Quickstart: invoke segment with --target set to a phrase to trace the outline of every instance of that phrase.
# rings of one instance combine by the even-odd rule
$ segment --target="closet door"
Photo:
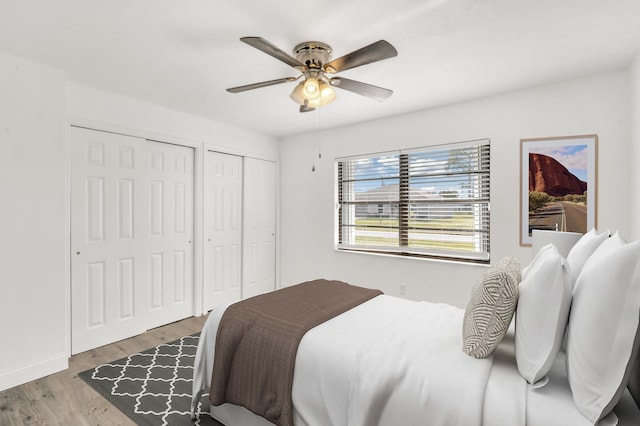
[[[144,199],[135,195],[140,188],[136,184],[137,176],[144,163],[144,149],[145,141],[137,138],[71,127],[71,284],[72,354],[77,353],[132,336],[146,331],[146,324],[140,302],[144,297],[144,271],[138,266],[143,259],[139,254],[136,239],[143,219],[137,212],[142,211]]]
[[[145,240],[141,254],[143,258],[143,266],[148,272],[148,287],[144,296],[147,324],[147,329],[153,328],[191,316],[193,312],[193,255],[194,179],[194,150],[187,147],[147,141],[148,179],[144,179],[147,187],[141,189],[149,207],[142,212],[146,225],[140,232]]]
[[[275,290],[275,239],[276,227],[276,163],[252,158],[245,158],[244,177],[244,214],[243,237],[243,286],[242,297],[247,298],[270,291]]]
[[[123,135],[73,127],[70,133],[71,141],[71,311],[72,353],[77,353],[132,336],[151,328],[193,315],[193,271],[192,250],[193,228],[193,150]]]
[[[221,304],[237,301],[241,299],[242,248],[242,221],[243,157],[211,151],[206,153],[205,176],[204,221],[205,237],[203,283],[203,305],[205,311],[210,310]]]

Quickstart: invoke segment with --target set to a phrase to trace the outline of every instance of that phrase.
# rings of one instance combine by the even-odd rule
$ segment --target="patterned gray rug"
[[[115,361],[80,373],[80,377],[129,417],[137,424],[153,426],[162,425],[180,426],[205,425],[223,426],[208,415],[209,404],[208,394],[204,394],[198,406],[198,419],[192,421],[190,415],[193,366],[198,340],[198,333]]]

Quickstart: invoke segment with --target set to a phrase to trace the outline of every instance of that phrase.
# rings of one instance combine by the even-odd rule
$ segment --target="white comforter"
[[[508,372],[513,370],[509,356],[479,360],[466,355],[461,351],[462,310],[449,305],[418,302],[381,295],[309,331],[301,341],[296,360],[293,388],[294,421],[296,425],[419,425],[525,425],[527,392],[526,381]],[[203,392],[209,391],[217,326],[223,312],[223,308],[212,312],[202,332],[195,362],[193,407]],[[248,414],[232,406],[232,416]],[[494,376],[500,383],[492,382]],[[243,419],[236,424],[245,424]]]
[[[323,374],[327,364],[324,358],[327,351],[333,352],[332,365],[341,365],[339,374],[329,380],[314,384],[315,392],[325,395],[333,394],[329,413],[315,409],[311,403],[303,412],[311,424],[346,424],[354,426],[423,424],[427,418],[430,425],[481,425],[485,389],[491,368],[491,359],[477,360],[466,355],[461,351],[462,310],[443,304],[418,303],[387,296],[380,296],[349,315],[336,320],[338,336],[330,335],[331,330],[318,330],[310,336],[311,342],[300,355],[306,384],[299,389],[309,392],[308,383],[312,383]],[[294,383],[294,407],[311,401],[297,394]],[[338,398],[342,401],[343,410],[337,418],[334,409]],[[334,341],[334,350],[325,343]],[[333,415],[331,419],[325,418],[327,414]]]

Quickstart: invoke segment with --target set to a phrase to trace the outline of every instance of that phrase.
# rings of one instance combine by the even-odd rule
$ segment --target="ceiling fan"
[[[235,87],[227,88],[228,92],[237,93],[278,84],[296,81],[303,78],[301,82],[297,84],[290,96],[294,101],[300,105],[300,112],[306,112],[311,111],[334,100],[336,96],[333,87],[347,90],[380,101],[389,97],[394,92],[388,89],[337,76],[329,78],[326,74],[333,74],[363,65],[397,56],[397,50],[385,40],[381,40],[359,49],[339,58],[332,60],[333,49],[325,43],[314,41],[300,43],[293,49],[294,57],[283,51],[268,41],[260,37],[241,37],[241,41],[299,70],[301,74],[297,77],[288,77]]]

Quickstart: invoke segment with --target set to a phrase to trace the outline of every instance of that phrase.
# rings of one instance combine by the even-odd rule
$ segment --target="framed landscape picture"
[[[565,137],[521,139],[520,212],[520,246],[531,245],[532,229],[551,230],[585,233],[596,225],[597,141],[597,134]]]

